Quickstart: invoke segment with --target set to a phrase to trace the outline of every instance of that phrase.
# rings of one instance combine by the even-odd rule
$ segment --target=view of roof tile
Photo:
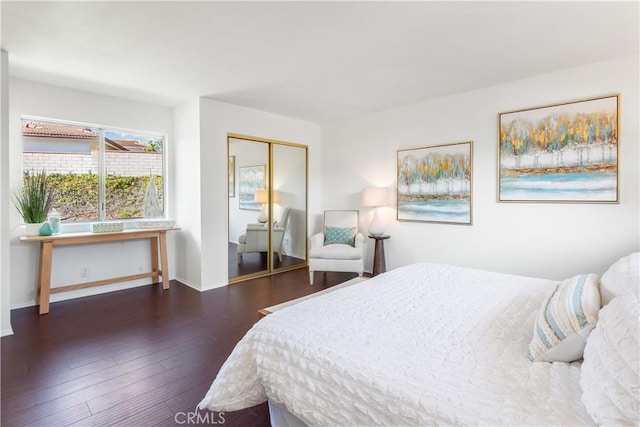
[[[124,147],[128,150],[133,151],[146,151],[147,147],[147,146],[135,140],[125,140],[118,139],[114,140],[111,140]]]
[[[99,136],[94,132],[88,129],[76,126],[57,123],[28,121],[23,121],[22,123],[23,135],[28,136],[53,137],[62,138],[91,139],[95,139]]]
[[[66,124],[50,122],[28,121],[24,120],[22,123],[23,135],[33,137],[63,138],[76,139],[89,139],[94,140],[98,138],[98,134],[87,128]],[[108,149],[112,149],[124,151],[146,151],[147,146],[135,140],[115,140],[104,138]]]

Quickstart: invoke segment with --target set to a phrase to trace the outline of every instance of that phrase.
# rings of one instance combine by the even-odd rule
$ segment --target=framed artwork
[[[618,179],[618,118],[619,94],[608,96],[499,114],[498,202],[508,202],[618,203],[619,199]]]
[[[402,221],[420,221],[470,225],[472,221],[472,151],[473,141],[439,145],[413,149],[399,150],[397,154],[397,220]]]
[[[265,165],[253,166],[239,167],[238,185],[239,201],[239,209],[261,211],[261,203],[254,201],[254,195],[256,190],[265,188]]]
[[[228,196],[231,197],[235,197],[235,156],[229,156],[228,159]]]

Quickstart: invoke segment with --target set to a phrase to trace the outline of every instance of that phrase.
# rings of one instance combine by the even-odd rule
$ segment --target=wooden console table
[[[149,277],[156,283],[162,278],[163,289],[169,289],[169,272],[166,239],[167,231],[176,230],[180,228],[159,228],[157,229],[133,229],[116,232],[93,233],[89,232],[77,233],[66,233],[49,236],[24,236],[19,239],[28,242],[40,242],[40,248],[38,278],[38,288],[39,314],[49,314],[50,293],[57,293],[86,288],[108,284],[129,281]],[[150,238],[152,272],[135,274],[89,282],[51,288],[51,281],[53,246],[77,245],[118,241]],[[160,253],[160,270],[159,265],[158,248]]]

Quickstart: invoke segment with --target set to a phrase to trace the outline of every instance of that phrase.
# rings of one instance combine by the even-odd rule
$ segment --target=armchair
[[[364,248],[364,235],[358,231],[358,210],[338,211],[327,210],[324,214],[323,231],[312,236],[310,240],[309,263],[309,274],[310,284],[313,285],[315,271],[354,272],[362,277],[364,270],[363,254]]]
[[[237,251],[238,255],[238,263],[242,262],[243,253],[256,252],[268,252],[268,226],[260,224],[249,224],[244,234],[240,235]],[[281,220],[274,225],[273,229],[273,238],[272,247],[278,256],[279,261],[282,262],[283,250],[283,242],[289,218],[289,208],[285,208],[282,213]]]

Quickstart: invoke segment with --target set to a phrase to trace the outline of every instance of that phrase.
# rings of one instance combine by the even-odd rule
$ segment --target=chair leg
[[[313,285],[314,277],[314,271],[310,270],[309,271],[309,277],[310,285]]]

